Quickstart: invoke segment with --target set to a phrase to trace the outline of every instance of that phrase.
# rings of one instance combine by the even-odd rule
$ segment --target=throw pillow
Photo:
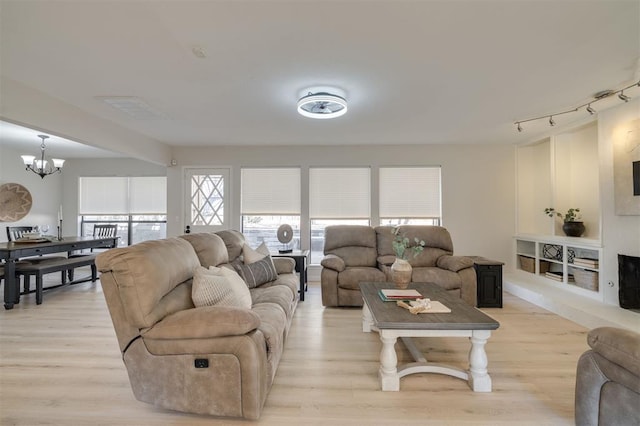
[[[233,290],[228,278],[210,271],[201,266],[195,269],[192,286],[192,298],[193,302],[196,307],[207,306],[223,306],[240,307],[240,301]]]
[[[241,307],[251,309],[252,305],[252,298],[247,285],[243,279],[237,272],[229,268],[223,267],[216,269],[219,269],[221,275],[227,278],[232,289],[236,296]]]
[[[248,264],[241,264],[237,265],[240,275],[244,280],[249,288],[254,288],[268,282],[276,280],[278,277],[272,260],[270,255],[268,255],[256,262]]]
[[[270,254],[268,249],[264,241],[259,247],[254,250],[248,244],[244,244],[242,251],[243,256],[243,260],[245,264],[249,264],[254,263],[262,259],[266,256]]]

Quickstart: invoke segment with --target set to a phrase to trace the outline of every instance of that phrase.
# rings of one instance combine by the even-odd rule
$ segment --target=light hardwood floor
[[[232,425],[249,424],[272,425],[466,425],[570,425],[574,424],[574,393],[576,364],[580,354],[587,349],[585,328],[508,294],[503,309],[482,309],[502,324],[491,336],[486,347],[493,384],[493,393],[473,393],[463,380],[434,374],[418,374],[401,379],[400,392],[381,392],[377,378],[380,344],[378,334],[361,332],[361,309],[322,308],[318,283],[312,283],[306,300],[299,303],[274,384],[267,399],[261,419],[255,422],[190,415],[158,409],[133,399],[110,319],[99,284],[85,283],[45,292],[43,305],[36,306],[34,295],[25,296],[13,310],[0,312],[0,424],[5,425],[150,425]],[[429,360],[466,367],[468,340],[459,338],[421,339],[419,346],[427,351]],[[410,355],[402,348],[399,352],[399,362],[407,361]]]

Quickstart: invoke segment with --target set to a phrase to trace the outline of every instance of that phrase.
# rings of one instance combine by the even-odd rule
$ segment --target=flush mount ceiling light
[[[328,119],[340,117],[347,112],[347,102],[344,97],[324,91],[314,92],[310,89],[306,95],[300,98],[297,105],[297,109],[300,114],[306,117],[317,119]]]

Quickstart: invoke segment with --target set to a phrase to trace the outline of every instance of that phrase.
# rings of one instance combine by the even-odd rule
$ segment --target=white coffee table
[[[492,392],[492,383],[487,369],[488,361],[484,346],[493,331],[499,327],[499,323],[476,308],[466,305],[462,300],[449,295],[439,285],[428,283],[411,283],[408,288],[414,288],[427,298],[439,301],[452,310],[450,313],[411,314],[408,310],[397,306],[395,302],[385,302],[378,296],[378,290],[386,288],[394,288],[392,283],[360,283],[364,301],[363,308],[363,332],[375,331],[379,333],[382,344],[380,359],[379,377],[383,391],[399,391],[401,378],[409,374],[422,373],[436,373],[448,375],[468,381],[470,388],[476,392]],[[464,370],[446,365],[428,362],[411,340],[417,337],[468,337],[472,343],[469,355],[469,370]],[[395,345],[400,337],[416,362],[398,367]]]

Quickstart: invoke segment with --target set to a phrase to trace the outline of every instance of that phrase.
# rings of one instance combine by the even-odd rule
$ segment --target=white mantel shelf
[[[640,314],[617,306],[607,304],[572,292],[559,290],[556,286],[540,282],[540,280],[528,280],[518,273],[506,273],[503,278],[503,287],[505,291],[550,311],[590,329],[605,326],[609,326],[629,329],[637,332],[640,328]]]

